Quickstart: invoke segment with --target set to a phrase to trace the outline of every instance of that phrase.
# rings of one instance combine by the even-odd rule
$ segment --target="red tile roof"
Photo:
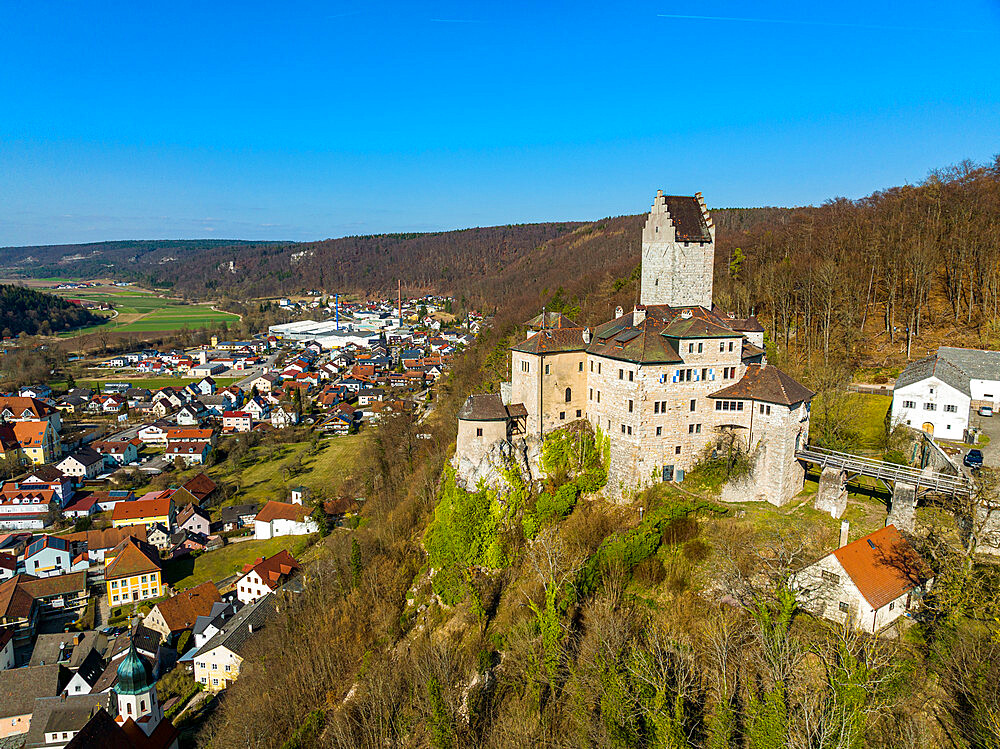
[[[270,585],[277,583],[284,577],[290,575],[292,571],[300,569],[299,562],[286,550],[282,550],[269,558],[258,558],[255,563],[244,565],[243,570],[244,575],[255,571],[261,579]]]
[[[129,502],[120,502],[115,505],[112,516],[113,521],[128,520],[169,515],[171,501],[170,497],[152,499],[139,499]]]
[[[258,513],[254,519],[267,522],[277,519],[284,519],[302,522],[310,513],[310,509],[304,505],[288,503],[276,501],[268,501]]]
[[[876,610],[896,599],[929,579],[933,573],[925,562],[892,524],[834,551],[833,553],[866,601]]]
[[[222,600],[215,583],[210,580],[196,587],[183,591],[160,603],[156,606],[171,632],[176,632],[193,627],[198,616],[207,616],[210,612],[214,603]]]

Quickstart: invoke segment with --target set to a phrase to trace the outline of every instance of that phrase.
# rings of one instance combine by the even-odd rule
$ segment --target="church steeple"
[[[118,705],[118,721],[124,723],[130,718],[138,724],[146,735],[150,735],[163,718],[163,714],[159,704],[151,666],[139,654],[132,639],[127,653],[117,668],[117,679],[114,689]]]

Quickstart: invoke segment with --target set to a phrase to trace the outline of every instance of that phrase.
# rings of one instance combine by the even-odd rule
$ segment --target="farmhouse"
[[[255,539],[261,540],[288,535],[304,535],[317,532],[318,528],[316,523],[310,516],[310,509],[304,505],[273,501],[268,501],[254,518]]]
[[[933,582],[932,573],[927,564],[892,524],[842,547],[795,574],[793,586],[802,604],[817,615],[836,622],[849,622],[859,629],[872,633],[880,631],[915,606]]]

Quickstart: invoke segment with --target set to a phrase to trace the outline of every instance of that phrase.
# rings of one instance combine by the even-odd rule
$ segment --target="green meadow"
[[[121,332],[141,332],[172,331],[187,328],[193,329],[214,326],[222,322],[234,322],[238,320],[237,315],[213,310],[210,304],[191,304],[177,299],[160,297],[150,292],[132,289],[103,289],[61,290],[53,292],[66,298],[87,300],[96,303],[107,303],[114,307],[118,315],[105,324],[76,331],[74,335],[93,332],[99,328],[103,328]]]

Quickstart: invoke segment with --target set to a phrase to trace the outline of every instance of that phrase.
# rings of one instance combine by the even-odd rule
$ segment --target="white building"
[[[316,523],[310,516],[310,509],[304,505],[273,501],[268,501],[254,518],[255,539],[264,540],[279,536],[294,535],[306,535],[319,531]]]
[[[244,575],[236,582],[237,598],[244,605],[253,603],[267,595],[276,592],[300,567],[297,561],[287,550],[283,550],[268,558],[258,558],[255,563],[246,565],[243,569]]]
[[[839,548],[796,574],[791,584],[804,608],[819,616],[839,623],[852,622],[856,628],[872,633],[878,632],[914,607],[931,586],[933,578],[930,568],[892,524]]]
[[[892,422],[919,429],[940,438],[963,439],[969,425],[970,411],[985,406],[1000,409],[1000,351],[985,351],[941,346],[936,354],[909,364],[897,380],[893,390]]]

